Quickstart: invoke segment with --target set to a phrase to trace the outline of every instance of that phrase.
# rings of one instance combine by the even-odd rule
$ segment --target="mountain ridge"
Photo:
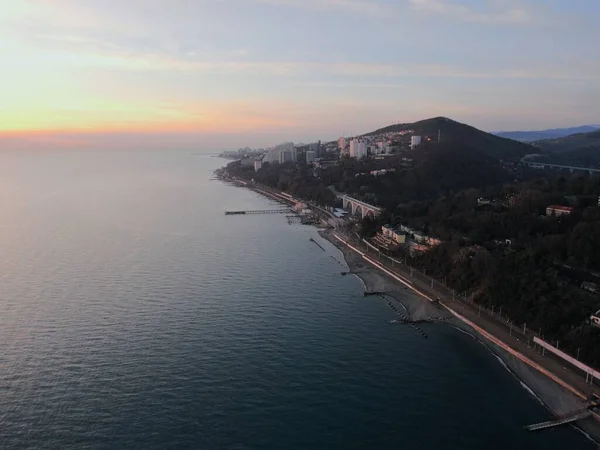
[[[591,132],[574,134],[559,138],[539,140],[531,144],[541,151],[536,160],[551,163],[595,168],[600,167],[600,129]]]
[[[476,151],[498,159],[521,157],[531,152],[531,145],[501,137],[485,132],[467,124],[461,123],[445,117],[435,117],[411,123],[405,123],[390,125],[362,135],[367,136],[406,131],[412,131],[414,135],[419,135],[432,138],[433,142],[437,140],[439,131],[442,142],[449,142],[459,146],[467,146]]]
[[[557,128],[535,131],[507,131],[493,132],[494,135],[523,142],[531,142],[548,139],[552,139],[566,137],[571,135],[591,132],[600,129],[600,125],[584,125],[582,126],[564,128]]]

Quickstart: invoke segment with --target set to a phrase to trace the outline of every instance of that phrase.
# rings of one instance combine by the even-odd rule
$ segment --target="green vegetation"
[[[489,307],[502,308],[503,313],[519,324],[527,323],[529,327],[537,331],[541,330],[546,339],[560,342],[560,347],[575,354],[580,349],[581,358],[591,364],[600,366],[600,331],[588,324],[589,316],[600,308],[600,296],[581,288],[583,282],[600,283],[600,208],[596,205],[600,191],[600,178],[573,177],[549,179],[541,179],[530,182],[510,183],[500,187],[479,190],[469,189],[433,200],[412,202],[399,208],[380,220],[380,224],[389,221],[403,223],[445,240],[443,244],[413,260],[414,265],[425,268],[428,274],[444,280],[458,292],[472,292],[475,301]],[[571,216],[545,217],[546,206],[555,203],[564,205],[573,204],[577,207]],[[484,197],[492,203],[479,204],[478,199]]]
[[[415,266],[425,268],[428,274],[444,280],[458,292],[466,292],[482,305],[499,309],[514,322],[542,332],[547,341],[560,341],[560,347],[574,354],[579,350],[582,360],[600,367],[600,330],[588,325],[589,316],[600,308],[600,295],[582,288],[583,282],[600,283],[600,178],[541,173],[549,177],[536,179],[541,172],[521,168],[510,159],[531,151],[531,146],[496,137],[445,118],[438,118],[407,125],[396,125],[382,129],[378,133],[412,129],[417,134],[435,136],[440,128],[443,136],[441,143],[427,141],[416,150],[403,152],[380,160],[368,159],[362,161],[346,158],[326,168],[315,169],[303,163],[266,164],[257,172],[237,161],[228,165],[227,172],[236,177],[257,182],[324,205],[337,205],[334,190],[385,208],[385,214],[376,220],[366,219],[360,223],[360,232],[365,236],[374,235],[383,223],[404,224],[442,240],[443,244],[411,260]],[[571,216],[545,217],[546,207],[552,204],[575,206]],[[600,137],[599,132],[567,138],[578,146]],[[375,176],[369,172],[387,168],[387,173]]]
[[[335,195],[320,179],[314,176],[312,167],[305,164],[296,164],[292,163],[276,164],[265,163],[261,169],[255,173],[254,167],[244,166],[238,161],[226,165],[229,174],[242,179],[251,180],[266,186],[286,192],[298,198],[315,202],[321,205],[334,205],[335,201]]]
[[[465,124],[460,123],[444,117],[438,117],[409,124],[402,124],[392,125],[375,131],[368,134],[371,135],[413,130],[415,135],[429,136],[436,140],[438,135],[438,129],[441,133],[441,141],[455,145],[463,145],[467,146],[473,150],[496,158],[505,159],[518,158],[532,152],[531,146],[514,140],[504,138],[487,133]]]
[[[321,176],[325,184],[334,186],[337,190],[369,203],[382,206],[389,210],[395,209],[398,205],[410,201],[436,198],[447,193],[456,192],[462,189],[475,187],[479,188],[504,182],[512,178],[497,160],[465,146],[459,146],[452,143],[443,143],[439,145],[424,146],[412,154],[414,158],[409,164],[398,161],[385,161],[389,165],[395,164],[395,171],[376,177],[369,175],[368,171],[381,168],[382,162],[362,162],[350,159],[342,161],[337,167],[333,167],[323,172]]]
[[[544,156],[538,159],[545,162],[568,165],[593,168],[600,167],[600,130],[591,132],[576,134],[562,138],[537,141],[533,144],[540,149]]]

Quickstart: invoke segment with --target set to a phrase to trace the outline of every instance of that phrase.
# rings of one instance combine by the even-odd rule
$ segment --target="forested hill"
[[[465,145],[475,151],[480,152],[498,159],[511,159],[521,157],[528,153],[532,153],[532,149],[530,145],[490,134],[468,125],[460,123],[444,117],[438,117],[411,123],[391,125],[366,134],[371,135],[409,131],[413,134],[431,138],[436,141],[440,131],[441,135],[441,141],[458,145]]]
[[[560,138],[540,140],[533,143],[535,146],[547,151],[556,152],[568,152],[585,148],[592,148],[600,149],[600,130],[596,130],[591,132],[576,134]]]
[[[327,186],[334,186],[337,191],[344,192],[363,201],[381,206],[390,211],[395,211],[399,204],[412,201],[436,198],[447,193],[469,188],[485,188],[489,186],[500,185],[513,179],[514,175],[505,170],[497,159],[473,150],[468,146],[442,142],[438,145],[425,145],[417,151],[411,153],[412,159],[410,163],[403,162],[401,156],[388,158],[382,161],[344,158],[336,165],[321,171],[320,176],[323,183]],[[368,171],[382,168],[394,170],[382,176],[371,176]]]
[[[576,134],[561,138],[553,139],[548,139],[534,142],[534,145],[545,155],[543,160],[547,162],[551,162],[568,165],[588,167],[600,167],[600,129],[592,132]]]

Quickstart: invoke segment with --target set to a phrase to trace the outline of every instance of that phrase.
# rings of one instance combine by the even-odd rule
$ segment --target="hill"
[[[493,133],[498,136],[523,142],[530,142],[547,139],[553,139],[565,137],[570,135],[591,132],[600,129],[600,126],[589,125],[567,128],[560,128],[535,131],[510,131]]]
[[[438,137],[438,131],[441,135],[441,142],[450,143],[456,146],[467,146],[474,151],[488,155],[498,159],[508,159],[521,157],[531,152],[531,147],[523,143],[490,134],[468,125],[460,123],[444,117],[437,117],[412,123],[398,124],[382,128],[367,134],[373,135],[411,131],[412,134],[430,138],[436,142]]]
[[[468,146],[445,142],[438,145],[425,146],[417,151],[410,166],[398,167],[396,171],[390,172],[383,176],[369,176],[367,172],[373,168],[370,161],[360,161],[350,158],[341,160],[339,165],[329,168],[321,174],[325,185],[334,185],[336,190],[345,192],[354,197],[383,207],[389,211],[395,211],[398,205],[408,202],[430,199],[469,188],[484,188],[505,183],[513,178],[502,166],[498,159],[474,150]]]
[[[596,131],[571,135],[559,138],[539,140],[533,143],[533,145],[549,152],[569,152],[589,148],[593,148],[600,149],[600,130],[594,130]]]
[[[537,141],[532,144],[542,150],[544,156],[542,159],[546,162],[551,162],[559,164],[572,165],[587,167],[596,167],[600,166],[600,129],[592,132],[577,134],[555,139],[549,139]]]

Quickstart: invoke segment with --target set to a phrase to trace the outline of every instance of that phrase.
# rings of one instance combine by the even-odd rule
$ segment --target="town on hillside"
[[[396,124],[361,136],[341,137],[336,141],[305,144],[284,143],[268,149],[244,149],[221,155],[234,159],[221,172],[221,176],[287,195],[301,203],[304,211],[316,210],[326,212],[321,218],[326,224],[352,236],[357,236],[382,254],[403,262],[438,280],[454,292],[468,294],[468,299],[480,307],[501,312],[509,320],[539,331],[548,341],[560,343],[560,348],[591,365],[600,365],[600,253],[600,181],[595,160],[588,160],[589,166],[569,165],[567,146],[575,146],[583,138],[569,139],[556,157],[565,164],[553,165],[535,161],[552,161],[553,153],[547,150],[548,143],[525,143],[493,135],[445,118],[436,118],[410,124]],[[577,161],[590,150],[573,150]]]

